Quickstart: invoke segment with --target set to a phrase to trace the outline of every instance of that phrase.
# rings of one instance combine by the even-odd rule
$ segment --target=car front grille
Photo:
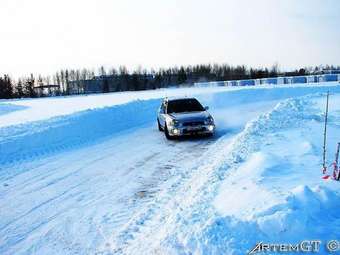
[[[189,130],[185,129],[183,130],[183,134],[196,134],[198,133],[207,131],[208,130],[204,127],[201,128],[193,130]]]
[[[196,121],[192,122],[185,122],[184,121],[183,126],[197,126],[204,125],[204,122],[202,121]]]

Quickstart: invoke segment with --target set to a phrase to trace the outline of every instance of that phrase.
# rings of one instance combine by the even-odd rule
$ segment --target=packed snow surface
[[[330,85],[275,87],[175,89],[143,92],[42,99],[0,101],[0,254],[246,254],[257,242],[294,243],[307,239],[327,241],[340,239],[339,182],[321,179],[322,134],[326,91],[330,91],[330,105],[327,150],[328,165],[334,160],[336,145],[340,140],[340,85]],[[215,138],[191,139],[168,141],[157,129],[155,122],[157,108],[163,96],[195,96],[205,105],[209,105],[217,125],[217,132]],[[327,253],[322,245],[322,253]]]

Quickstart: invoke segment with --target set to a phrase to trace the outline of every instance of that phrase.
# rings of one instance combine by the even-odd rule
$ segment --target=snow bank
[[[274,206],[255,215],[254,214],[254,219],[257,224],[260,231],[267,234],[270,238],[271,241],[300,241],[301,238],[310,239],[315,239],[330,240],[338,238],[340,219],[338,207],[338,203],[340,196],[338,193],[324,186],[318,186],[311,188],[304,185],[300,185],[292,190],[290,195],[288,195],[285,201]]]
[[[250,156],[249,160],[240,165],[240,167],[222,183],[219,189],[219,192],[214,200],[214,206],[220,214],[225,217],[230,216],[242,220],[248,220],[254,211],[262,210],[267,208],[277,200],[272,192],[259,186],[257,182],[261,180],[263,173],[274,164],[274,160],[268,159],[268,155],[260,152],[256,152]],[[255,195],[257,199],[253,199]]]
[[[206,222],[197,228],[203,228],[194,236],[184,236],[185,247],[191,247],[192,252],[200,254],[244,254],[254,247],[257,242],[274,243],[297,243],[304,240],[321,240],[323,244],[321,252],[325,252],[325,243],[330,240],[338,239],[340,230],[340,216],[338,212],[338,203],[340,196],[337,182],[323,183],[319,169],[321,164],[320,159],[321,151],[314,146],[319,144],[319,133],[322,128],[322,108],[317,108],[316,96],[307,96],[303,98],[292,99],[282,102],[272,111],[251,122],[234,142],[225,162],[217,172],[220,179],[224,179],[217,189],[217,195],[213,199],[213,204],[217,212],[212,211],[210,216],[203,217]],[[339,129],[329,131],[339,135]],[[330,125],[334,123],[335,119],[331,118]]]
[[[45,120],[56,117],[68,115],[83,111],[131,103],[132,102],[138,100],[147,101],[145,100],[159,99],[165,97],[178,96],[195,95],[225,91],[225,88],[182,88],[180,89],[165,89],[131,92],[122,92],[103,94],[99,94],[59,97],[54,97],[34,99],[0,100],[0,111],[8,104],[23,107],[21,111],[14,112],[5,116],[0,116],[0,127],[22,124],[29,122]]]
[[[90,110],[85,111],[61,117],[57,117],[44,121],[31,122],[21,125],[5,127],[0,129],[0,165],[16,162],[17,161],[28,160],[59,151],[74,148],[88,144],[98,142],[115,133],[142,126],[155,120],[157,107],[161,104],[159,99],[143,101],[139,100],[126,104]]]
[[[216,109],[218,108],[229,107],[237,105],[246,103],[248,104],[256,102],[272,100],[281,100],[289,98],[300,97],[308,94],[323,93],[330,91],[330,93],[340,93],[340,85],[334,85],[328,86],[324,85],[310,86],[305,85],[303,86],[287,86],[280,86],[248,87],[225,91],[220,91],[220,93],[207,93],[196,96],[204,103],[211,106]]]
[[[220,217],[212,218],[210,222],[207,222],[206,226],[199,235],[195,252],[202,254],[245,254],[259,242],[270,243],[289,243],[296,244],[304,240],[322,240],[321,249],[322,253],[326,253],[325,246],[326,241],[337,240],[339,236],[340,217],[338,214],[338,203],[340,196],[338,193],[325,187],[318,186],[311,188],[302,185],[295,188],[284,202],[275,205],[254,215],[252,219],[241,221],[233,217]],[[257,197],[257,192],[252,195]]]

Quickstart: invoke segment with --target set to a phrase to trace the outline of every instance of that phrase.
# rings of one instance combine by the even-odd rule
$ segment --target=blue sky
[[[49,74],[61,68],[71,68],[127,65],[128,68],[135,68],[140,65],[154,68],[186,64],[215,63],[243,64],[256,67],[270,66],[277,62],[282,69],[323,64],[333,64],[340,65],[340,1],[334,0],[183,0],[62,0],[55,1],[46,0],[1,0],[0,32],[0,73],[9,73],[16,76],[31,73]]]

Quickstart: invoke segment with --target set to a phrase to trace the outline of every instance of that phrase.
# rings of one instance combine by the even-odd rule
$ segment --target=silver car
[[[171,139],[182,136],[198,134],[199,135],[213,135],[215,130],[215,126],[213,118],[208,111],[208,107],[204,107],[200,104],[198,100],[194,98],[187,98],[171,99],[165,98],[162,103],[159,109],[157,118],[158,126],[159,130],[164,132],[167,139]]]

